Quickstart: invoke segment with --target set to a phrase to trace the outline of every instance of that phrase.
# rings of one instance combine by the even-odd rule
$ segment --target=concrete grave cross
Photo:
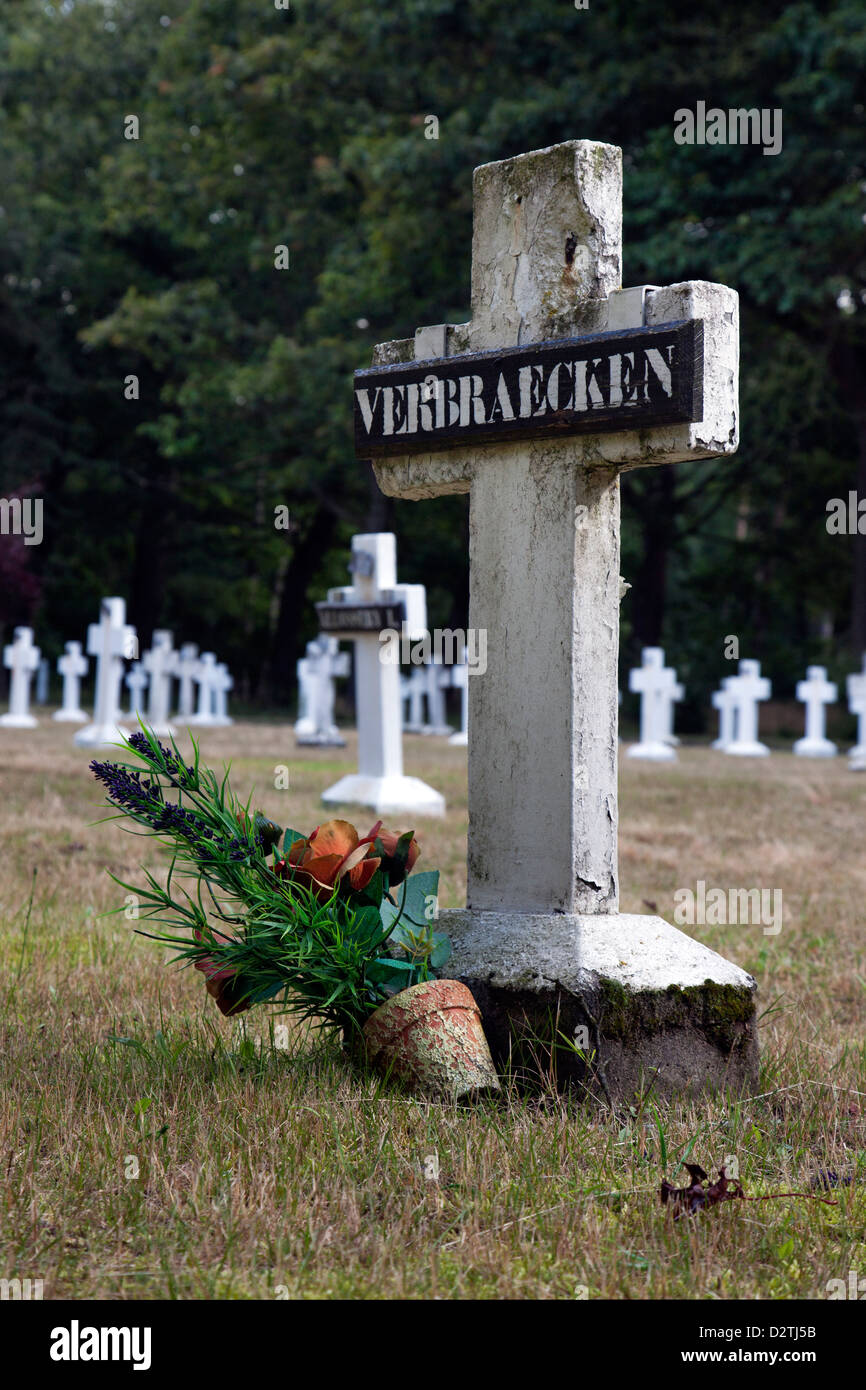
[[[852,760],[866,764],[866,653],[862,659],[862,668],[860,672],[849,674],[846,679],[846,690],[850,712],[856,715],[858,720],[858,728],[856,744],[849,750],[849,756]]]
[[[377,814],[444,815],[444,798],[420,779],[404,776],[403,769],[399,662],[384,659],[388,649],[380,640],[379,632],[390,631],[413,640],[426,633],[426,594],[423,586],[396,584],[396,540],[392,532],[353,536],[351,569],[354,584],[329,591],[327,602],[316,604],[323,631],[352,638],[355,643],[355,686],[358,739],[358,772],[342,778],[322,795],[326,805],[352,804],[371,807]]]
[[[178,654],[173,648],[173,633],[168,630],[155,629],[152,634],[151,649],[143,654],[142,665],[149,677],[147,723],[157,735],[169,735],[175,732],[169,721],[169,711],[171,700],[171,681],[177,670]]]
[[[401,683],[402,698],[408,705],[408,712],[403,724],[404,731],[414,733],[422,733],[424,726],[423,710],[427,687],[427,676],[423,666],[412,666],[408,676],[404,678]]]
[[[54,712],[53,720],[65,722],[86,722],[86,716],[80,707],[80,680],[87,674],[89,662],[82,652],[80,641],[66,641],[65,652],[57,661],[57,671],[63,677],[62,707]]]
[[[339,651],[337,638],[321,633],[315,640],[307,643],[306,656],[298,665],[299,677],[302,681],[303,714],[294,728],[299,745],[344,747],[345,743],[335,722],[334,714],[336,693],[335,678],[348,676],[351,671],[349,653]]]
[[[604,1046],[608,1083],[627,1089],[640,1063],[658,1062],[664,1086],[732,1082],[755,1074],[754,980],[659,919],[617,914],[617,672],[620,588],[620,471],[731,454],[738,443],[738,299],[733,289],[704,281],[621,290],[621,150],[603,143],[572,141],[475,170],[470,323],[416,329],[415,338],[379,345],[372,370],[355,374],[356,453],[372,462],[384,493],[413,500],[464,492],[470,495],[470,627],[487,632],[488,670],[469,687],[469,829],[467,911],[442,915],[456,948],[449,969],[476,988],[494,1049],[502,1057],[531,997],[539,1025],[553,1013],[584,1025],[594,999],[603,1017],[605,980],[628,1000],[635,1018],[633,1050]],[[660,1021],[652,1040],[639,1040],[640,995],[675,985],[695,990],[684,1014]],[[728,1056],[712,1026],[712,989],[731,985],[742,1017],[737,1056]]]
[[[676,683],[674,669],[664,667],[664,649],[652,647],[642,649],[642,666],[629,672],[629,690],[640,693],[640,741],[627,749],[627,756],[654,761],[670,761],[676,758],[675,749],[665,740],[672,730],[672,703],[683,690]]]
[[[33,629],[24,626],[14,628],[13,643],[4,648],[4,665],[10,672],[9,711],[0,717],[0,726],[16,728],[35,728],[38,721],[28,712],[30,685],[34,673],[38,669],[41,655],[40,649],[33,644]]]
[[[196,664],[194,677],[198,685],[198,702],[195,714],[189,717],[188,723],[203,726],[214,726],[215,718],[213,711],[216,674],[216,655],[212,652],[204,652]]]
[[[798,683],[796,689],[797,699],[805,704],[805,736],[794,743],[793,749],[794,755],[808,757],[834,757],[838,751],[836,745],[825,736],[825,710],[827,705],[835,703],[838,696],[837,685],[827,680],[826,668],[822,666],[809,666],[807,670],[805,680]]]
[[[135,662],[125,677],[124,683],[129,691],[129,698],[128,717],[137,722],[138,718],[146,714],[146,708],[143,695],[148,686],[149,677],[141,662]]]
[[[137,656],[137,641],[135,628],[125,622],[126,609],[125,600],[119,596],[102,599],[100,610],[100,621],[88,626],[87,653],[96,658],[95,698],[93,723],[78,731],[73,740],[79,746],[102,746],[115,743],[126,737],[129,731],[120,725],[120,690],[124,667],[123,661]]]
[[[737,705],[734,687],[736,676],[723,678],[720,690],[713,693],[712,698],[712,704],[719,714],[719,736],[711,745],[714,749],[725,750],[729,744],[733,742],[736,736],[736,709]]]
[[[758,702],[769,699],[772,693],[770,681],[760,675],[760,662],[750,659],[742,659],[739,663],[737,675],[731,679],[731,689],[734,696],[736,728],[735,738],[722,750],[727,754],[737,756],[768,756],[771,750],[758,740]]]
[[[176,674],[179,682],[177,715],[182,719],[188,719],[193,715],[195,706],[194,697],[194,685],[199,657],[199,650],[197,644],[191,643],[186,643],[180,647],[177,659]]]

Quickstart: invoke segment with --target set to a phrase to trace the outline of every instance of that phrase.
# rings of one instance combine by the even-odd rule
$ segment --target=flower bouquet
[[[140,915],[171,930],[140,933],[166,945],[203,974],[208,992],[224,1015],[236,1015],[256,1004],[271,1004],[321,1027],[340,1030],[351,1053],[365,1053],[413,1083],[458,1094],[497,1084],[475,1000],[459,982],[436,979],[451,954],[450,940],[435,928],[439,871],[412,874],[421,850],[413,830],[400,834],[385,830],[379,820],[363,838],[346,820],[331,820],[307,834],[280,827],[233,796],[226,771],[221,780],[201,763],[195,739],[192,766],[186,764],[173,738],[168,749],[145,727],[125,744],[137,761],[131,763],[93,761],[90,766],[117,816],[164,840],[172,853],[165,884],[145,869],[146,888],[114,880],[145,903]],[[442,1028],[460,1075],[445,1077],[442,1065]],[[412,1059],[422,1034],[429,1035],[430,1066]]]

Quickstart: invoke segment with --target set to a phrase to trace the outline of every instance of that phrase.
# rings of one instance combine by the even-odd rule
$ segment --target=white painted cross
[[[39,648],[33,645],[33,629],[24,626],[14,628],[13,643],[4,648],[4,666],[10,670],[9,711],[0,717],[0,726],[14,728],[37,728],[37,721],[28,711],[31,678],[39,665],[41,653]]]
[[[191,725],[212,727],[215,723],[214,708],[214,695],[216,678],[216,657],[214,652],[204,652],[195,666],[194,677],[198,685],[198,703],[196,711],[186,722]]]
[[[403,720],[403,731],[411,733],[422,733],[424,727],[423,708],[427,685],[427,677],[423,666],[413,664],[407,677],[401,677],[401,700],[409,706]]]
[[[67,641],[65,645],[65,654],[57,659],[57,669],[63,678],[62,705],[52,716],[55,721],[85,723],[87,716],[80,707],[80,680],[87,674],[89,662],[82,652],[81,643],[77,641]]]
[[[712,694],[712,704],[719,714],[719,733],[717,739],[712,743],[711,748],[724,751],[736,738],[736,714],[737,704],[734,689],[735,676],[723,678],[720,689]]]
[[[140,661],[134,663],[124,678],[124,682],[129,692],[129,703],[127,716],[137,724],[139,717],[143,717],[146,713],[146,706],[143,696],[148,686],[149,677]]]
[[[184,721],[188,720],[193,714],[195,709],[194,694],[194,685],[199,657],[199,650],[197,644],[185,643],[180,649],[178,654],[176,672],[179,684],[177,717]]]
[[[135,628],[125,622],[126,610],[125,599],[118,597],[102,599],[100,607],[100,621],[88,626],[87,653],[96,658],[95,702],[93,722],[74,734],[74,741],[78,746],[96,747],[119,742],[128,735],[129,730],[120,725],[120,688],[124,670],[124,658],[134,658],[137,654],[137,641]]]
[[[367,806],[382,814],[443,815],[445,807],[443,796],[417,778],[403,775],[399,662],[381,659],[387,654],[377,631],[347,633],[355,643],[355,690],[358,736],[358,773],[346,775],[324,793],[323,800],[327,805],[352,804]],[[405,603],[406,616],[404,634],[411,640],[422,637],[426,630],[426,598],[423,586],[396,584],[396,539],[392,533],[374,533],[352,537],[352,559],[353,585],[329,591],[328,603],[370,605]]]
[[[737,676],[729,678],[734,701],[736,726],[735,737],[722,749],[726,754],[737,756],[768,756],[771,750],[758,740],[758,702],[769,699],[772,693],[770,680],[760,676],[760,662],[750,659],[742,659],[739,663]]]
[[[217,663],[213,684],[213,715],[215,725],[226,726],[233,724],[233,719],[229,716],[227,706],[228,692],[234,687],[234,681],[225,663]]]
[[[674,669],[664,667],[664,649],[652,647],[642,649],[642,666],[629,672],[629,690],[640,693],[640,741],[627,749],[627,756],[652,761],[668,761],[676,759],[676,752],[667,740],[667,736],[672,733],[673,701],[682,697],[682,687],[677,685]]]
[[[507,1053],[508,1020],[522,1017],[531,994],[539,1020],[561,1008],[577,1023],[580,996],[600,999],[604,979],[628,994],[688,984],[695,989],[694,1026],[714,1015],[704,982],[729,985],[751,1000],[752,978],[658,918],[617,913],[617,670],[620,588],[619,476],[622,470],[734,453],[738,440],[738,299],[727,286],[700,282],[621,290],[621,150],[591,141],[572,141],[475,169],[471,323],[416,329],[415,338],[377,346],[373,367],[392,369],[394,386],[377,403],[389,451],[373,459],[377,480],[385,494],[418,500],[450,493],[470,494],[470,627],[487,633],[488,670],[469,687],[469,819],[467,911],[440,915],[456,947],[449,970],[481,993],[486,1026],[498,1056]],[[649,367],[644,349],[593,358],[592,348],[567,347],[576,336],[685,322],[701,321],[701,399],[687,418],[630,427],[628,413],[646,388],[664,396],[675,365],[672,356]],[[548,374],[523,366],[514,394],[505,383],[504,358],[492,405],[485,406],[477,357],[448,367],[446,358],[485,352],[485,381],[497,381],[489,362],[503,352],[557,339],[559,364]],[[754,1076],[755,1047],[725,1058],[708,1033],[691,1070],[701,1085]],[[404,364],[422,363],[435,393],[437,418],[419,402],[418,386],[400,386]],[[636,1059],[607,1054],[607,1082],[626,1087]],[[640,1042],[635,1031],[637,1063],[672,1056],[668,1042]],[[358,396],[358,456],[365,455],[362,414],[372,421],[370,393]],[[593,431],[590,412],[616,407],[617,419]],[[442,415],[452,430],[424,444]],[[459,438],[477,427],[490,428],[484,442]],[[539,432],[559,411],[560,432]],[[437,366],[451,393],[439,392]],[[672,1062],[661,1083],[677,1075]]]
[[[155,629],[152,634],[152,648],[143,655],[142,664],[149,677],[147,723],[156,735],[168,736],[176,731],[169,721],[169,712],[171,701],[171,681],[177,669],[178,654],[173,648],[173,634],[170,630]]]
[[[334,680],[350,675],[350,660],[348,652],[340,652],[337,638],[321,633],[316,639],[306,644],[306,657],[298,665],[302,686],[303,713],[295,727],[297,743],[302,746],[329,746],[344,747],[345,743],[335,722],[334,713],[336,692]]]
[[[858,727],[856,743],[849,751],[852,769],[858,770],[866,770],[866,654],[863,654],[861,672],[849,674],[846,679],[846,690],[850,713],[855,714],[858,720]]]
[[[825,707],[836,702],[838,695],[837,685],[827,680],[826,668],[822,666],[811,666],[807,668],[805,681],[798,682],[796,689],[797,699],[805,704],[805,736],[794,743],[793,751],[796,756],[825,758],[836,756],[837,746],[825,735]]]

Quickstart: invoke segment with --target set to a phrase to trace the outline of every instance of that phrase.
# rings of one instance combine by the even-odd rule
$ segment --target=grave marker
[[[194,668],[194,678],[198,685],[198,702],[195,714],[191,715],[187,722],[191,725],[212,727],[215,723],[214,708],[214,696],[216,676],[216,657],[214,652],[204,652]]]
[[[137,724],[140,717],[144,719],[147,713],[144,692],[148,689],[149,677],[141,662],[134,662],[124,679],[124,683],[129,691],[129,700],[127,716]]]
[[[9,711],[0,717],[0,726],[11,728],[37,728],[37,720],[28,711],[31,678],[39,665],[41,653],[39,648],[33,645],[33,629],[24,626],[14,628],[13,642],[4,648],[4,665],[10,672]]]
[[[642,666],[629,672],[629,690],[640,693],[640,741],[627,749],[627,756],[652,761],[670,761],[676,759],[676,752],[667,740],[672,731],[672,708],[674,699],[682,698],[682,687],[677,685],[673,668],[664,667],[664,649],[652,647],[642,649]]]
[[[80,689],[81,679],[87,674],[89,662],[82,652],[81,643],[77,641],[66,641],[65,652],[57,661],[57,669],[63,680],[61,708],[53,712],[53,720],[64,722],[86,722],[87,716],[80,707]]]
[[[124,658],[131,658],[137,653],[137,641],[135,628],[125,622],[126,606],[123,597],[110,597],[102,600],[100,607],[100,621],[88,626],[87,653],[96,658],[95,698],[93,722],[74,734],[74,741],[78,746],[97,747],[120,742],[130,731],[120,724],[120,688],[124,670]]]
[[[617,913],[617,660],[619,625],[619,476],[622,469],[731,454],[737,448],[738,303],[732,289],[704,282],[621,290],[621,150],[589,141],[572,141],[475,170],[471,323],[420,328],[413,339],[378,345],[373,372],[355,378],[358,456],[373,459],[378,484],[387,495],[419,499],[450,493],[470,494],[470,627],[487,633],[488,670],[470,683],[468,909],[441,915],[456,948],[449,969],[475,992],[495,1055],[504,1061],[514,1034],[528,1028],[536,1038],[588,1026],[610,1090],[627,1095],[642,1075],[657,1075],[661,1089],[750,1084],[756,1073],[755,980],[656,916]],[[558,1076],[584,1079],[588,1063],[559,1051]]]
[[[355,685],[358,737],[358,773],[346,775],[324,793],[323,800],[327,805],[349,804],[367,806],[382,814],[443,816],[445,807],[442,796],[417,778],[403,775],[399,664],[382,661],[383,650],[378,631],[386,629],[401,631],[411,640],[423,636],[426,629],[426,598],[423,586],[396,584],[396,540],[392,533],[356,535],[352,540],[353,585],[329,591],[327,602],[316,605],[323,631],[336,632],[355,641]],[[372,626],[372,614],[380,626]]]
[[[168,736],[176,732],[169,721],[172,688],[171,681],[177,669],[178,654],[173,648],[173,634],[170,630],[155,629],[152,634],[151,649],[143,654],[142,665],[149,677],[147,723],[157,736]]]
[[[808,757],[834,757],[838,751],[836,745],[825,736],[825,707],[837,701],[838,687],[827,680],[826,667],[810,665],[807,669],[805,680],[798,683],[796,690],[797,699],[805,704],[805,736],[794,743],[793,749],[794,755]]]
[[[179,650],[177,661],[176,675],[179,681],[177,718],[186,721],[193,715],[195,708],[194,687],[200,651],[195,643],[185,643]]]
[[[719,714],[719,733],[717,739],[712,743],[711,748],[724,751],[734,740],[736,736],[736,712],[737,704],[734,689],[735,676],[723,678],[721,685],[721,689],[712,695],[712,704]]]
[[[303,676],[304,715],[295,728],[297,743],[303,746],[329,746],[344,747],[345,743],[334,720],[335,694],[335,678],[349,676],[350,670],[349,653],[340,652],[337,637],[323,633],[307,644]]]
[[[740,659],[737,676],[729,678],[734,703],[735,737],[722,749],[726,754],[736,756],[768,756],[771,750],[758,740],[758,702],[769,699],[772,693],[770,680],[760,676],[760,662],[750,659]]]
[[[408,677],[401,677],[401,699],[408,704],[408,713],[404,716],[403,727],[405,732],[421,734],[424,727],[423,709],[427,686],[427,678],[423,666],[411,666]]]

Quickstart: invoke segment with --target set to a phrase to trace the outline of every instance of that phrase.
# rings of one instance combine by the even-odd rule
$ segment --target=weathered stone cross
[[[437,426],[419,386],[393,387],[392,395],[356,392],[356,434],[380,429],[387,438],[374,462],[378,484],[386,494],[417,500],[449,493],[470,493],[470,628],[487,630],[488,668],[469,688],[469,826],[467,912],[441,914],[455,944],[452,971],[475,990],[495,1053],[503,1057],[525,1018],[536,1038],[590,1025],[604,1085],[626,1091],[646,1067],[658,1071],[661,1087],[746,1082],[755,1068],[754,980],[657,917],[618,914],[617,847],[617,676],[619,621],[619,472],[733,453],[738,443],[738,297],[732,289],[703,281],[621,290],[621,150],[591,141],[573,141],[475,169],[471,322],[417,329],[415,339],[382,344],[374,352],[376,368],[421,361],[434,381],[468,353],[462,375],[448,382],[451,435],[426,445],[423,432]],[[701,350],[702,405],[659,424],[631,423],[627,406],[667,405],[664,378],[674,370],[670,353],[652,380],[639,341],[661,341],[646,330],[685,322]],[[555,350],[544,367],[527,365],[515,350],[543,342]],[[585,1075],[584,1059],[562,1055],[558,1074]],[[619,331],[622,339],[587,348],[581,337]],[[394,381],[411,379],[402,367],[390,374]],[[416,434],[400,453],[397,436]],[[593,431],[591,411],[607,414]],[[482,443],[467,437],[487,430]]]

